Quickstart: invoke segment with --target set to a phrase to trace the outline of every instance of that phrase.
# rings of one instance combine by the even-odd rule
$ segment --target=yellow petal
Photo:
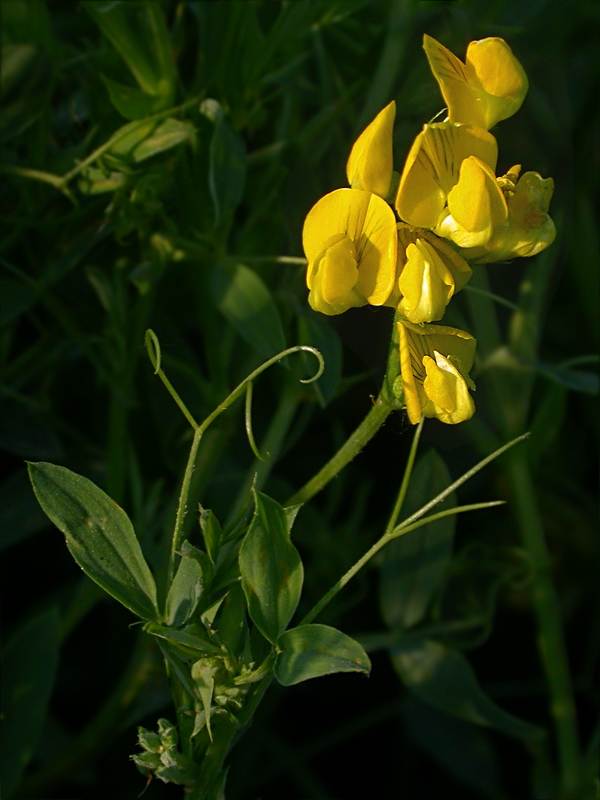
[[[312,293],[317,292],[318,298],[309,296],[310,303],[324,313],[340,313],[347,308],[368,303],[381,306],[387,299],[392,289],[395,276],[397,251],[397,239],[396,222],[393,211],[383,199],[369,192],[353,189],[339,189],[321,198],[308,213],[303,230],[303,245],[308,262],[307,283]],[[347,288],[350,282],[349,257],[347,245],[337,248],[338,243],[348,240],[353,244],[358,275],[351,291]],[[346,289],[337,292],[330,282],[338,279]],[[335,248],[333,259],[327,259],[326,255],[330,248]],[[329,305],[324,297],[336,298],[335,303]],[[345,290],[347,294],[346,302],[341,299]]]
[[[513,54],[511,48],[503,39],[493,37],[469,43],[466,56],[466,67],[470,74],[474,74],[487,94],[486,127],[491,128],[498,122],[511,116],[520,108],[528,90],[528,79],[523,67]]]
[[[446,122],[425,125],[423,131],[417,136],[406,161],[400,181],[396,201],[396,208],[401,219],[417,227],[434,228],[445,206],[448,195],[459,179],[460,168],[463,161],[470,156],[475,156],[486,164],[494,171],[497,159],[497,144],[494,137],[483,129]]]
[[[482,247],[471,247],[462,251],[465,257],[475,263],[488,263],[535,255],[548,247],[554,240],[556,231],[553,221],[547,213],[554,186],[552,179],[542,179],[538,173],[526,172],[507,194],[508,217],[504,223],[495,227],[492,238]],[[498,181],[510,185],[506,175]]]
[[[435,360],[427,356],[423,359],[426,375],[424,382],[424,389],[427,396],[434,406],[436,417],[447,424],[455,424],[471,419],[475,410],[474,403],[470,395],[466,381],[454,364],[437,351],[433,351]]]
[[[502,224],[506,221],[508,214],[506,202],[493,172],[486,163],[472,156],[462,161],[459,180],[448,195],[448,214],[435,229],[438,234],[450,239],[461,247],[478,246],[484,244],[491,238],[494,227]]]
[[[401,320],[398,324],[399,333],[401,374],[408,417],[412,424],[416,424],[422,414],[429,417],[435,416],[451,424],[468,419],[475,409],[468,394],[468,387],[475,388],[467,375],[472,366],[476,344],[475,339],[468,333],[451,327],[427,324],[419,325]],[[431,375],[426,387],[425,381]],[[446,410],[453,405],[453,411]]]
[[[326,250],[315,271],[309,298],[309,303],[314,310],[330,315],[342,313],[349,308],[364,305],[365,301],[353,290],[358,280],[359,275],[354,244],[348,237],[344,237]]]
[[[441,319],[454,292],[454,280],[450,271],[434,248],[424,240],[418,238],[416,243],[409,244],[406,250],[407,260],[399,279],[399,289],[403,296],[399,309],[412,323],[428,322]]]
[[[398,322],[400,355],[400,368],[407,414],[411,424],[417,424],[421,417],[425,399],[423,389],[419,392],[417,387],[418,383],[422,386],[425,374],[422,364],[423,353],[415,353],[412,338],[409,339],[410,334],[402,322]]]
[[[390,189],[393,167],[393,154],[392,149],[393,127],[396,110],[395,102],[393,101],[378,114],[357,139],[352,148],[347,164],[347,177],[351,187],[372,192],[386,199]]]
[[[434,39],[425,35],[423,44],[432,72],[438,82],[448,108],[448,119],[452,122],[461,122],[488,130],[501,120],[513,115],[522,103],[528,88],[527,75],[505,41],[499,38],[490,38],[469,43],[465,65],[446,48]]]
[[[407,262],[409,245],[413,244],[419,247],[427,246],[423,253],[423,258],[436,265],[436,271],[446,285],[447,290],[452,285],[452,291],[448,291],[446,303],[450,300],[451,296],[462,289],[471,277],[472,271],[467,263],[446,240],[424,229],[415,228],[404,223],[398,223],[398,259],[395,286],[385,304],[397,309],[412,322],[432,321],[425,319],[415,319],[410,310],[410,306],[416,306],[418,302],[411,293],[411,289],[407,287],[404,281],[409,282],[409,273],[403,277]],[[402,292],[401,281],[407,291]],[[404,304],[403,294],[408,298]],[[418,281],[418,277],[412,277],[413,281]],[[439,319],[442,317],[432,317],[432,319]],[[410,251],[415,259],[414,251]]]

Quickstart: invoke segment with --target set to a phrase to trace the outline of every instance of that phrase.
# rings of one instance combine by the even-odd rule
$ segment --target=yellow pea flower
[[[397,249],[396,219],[390,206],[380,197],[370,192],[354,189],[338,189],[322,197],[308,213],[303,230],[303,246],[308,263],[307,282],[309,290],[309,303],[314,310],[329,315],[342,313],[350,308],[371,304],[377,306],[385,304],[392,289],[396,271]]]
[[[472,270],[466,262],[448,243],[426,230],[414,228],[403,223],[398,223],[398,255],[397,280],[393,290],[386,304],[397,308],[410,322],[417,323],[429,322],[441,319],[452,296],[466,285],[472,274]]]
[[[393,126],[395,118],[396,106],[393,100],[378,114],[357,139],[353,146],[348,160],[346,169],[348,181],[352,188],[366,190],[374,193],[385,199],[389,195],[393,169]]]
[[[446,48],[430,36],[425,35],[423,45],[432,71],[439,85],[448,108],[448,119],[452,122],[465,123],[489,130],[500,121],[511,116],[520,108],[528,89],[528,80],[525,72],[506,42],[500,38],[488,38],[472,42],[468,46],[464,64]]]
[[[472,221],[466,208],[466,198],[470,189],[485,193],[491,191],[485,165],[494,176],[497,159],[497,142],[491,134],[480,128],[447,122],[427,124],[416,138],[408,155],[400,180],[395,205],[401,219],[416,227],[434,229],[445,216],[449,195],[460,181],[461,186],[453,196],[453,203],[467,225]],[[477,224],[481,225],[483,215],[479,212],[475,215]],[[462,168],[463,162],[472,157],[477,160]]]
[[[435,417],[448,424],[456,424],[470,419],[476,410],[468,389],[476,388],[468,375],[473,363],[476,340],[466,332],[446,326],[432,325],[418,325],[405,321],[399,321],[400,365],[406,408],[409,420],[412,424],[418,424],[422,414],[427,417]]]
[[[498,183],[506,197],[508,212],[507,219],[494,229],[493,235],[485,245],[461,250],[464,257],[473,263],[487,263],[512,259],[516,257],[527,257],[535,255],[548,247],[554,240],[556,233],[554,222],[547,213],[555,185],[551,178],[544,179],[536,172],[527,172],[519,179],[520,165],[516,165],[504,176],[497,179]]]
[[[461,164],[458,182],[448,194],[446,214],[440,220],[434,229],[437,234],[452,241],[459,246],[470,247],[486,244],[492,236],[495,228],[504,224],[508,216],[507,204],[494,172],[485,162],[474,156],[468,156]]]

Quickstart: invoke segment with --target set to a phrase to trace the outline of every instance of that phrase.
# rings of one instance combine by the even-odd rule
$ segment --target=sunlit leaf
[[[85,573],[116,599],[143,619],[157,619],[156,590],[154,579],[145,560],[131,523],[125,512],[107,495],[89,480],[63,467],[43,462],[29,463],[29,473],[36,496],[46,514],[65,536],[68,548],[76,561]]]
[[[361,672],[368,675],[371,668],[370,661],[362,646],[356,641],[337,629],[321,624],[306,624],[290,629],[280,636],[277,643],[279,650],[275,667],[275,676],[282,685],[289,686],[313,678],[339,672]]]
[[[243,588],[251,618],[268,640],[275,643],[290,621],[299,601],[303,580],[303,566],[297,551],[290,539],[288,524],[283,508],[266,495],[255,492],[256,509],[252,522],[240,549],[239,562]]]

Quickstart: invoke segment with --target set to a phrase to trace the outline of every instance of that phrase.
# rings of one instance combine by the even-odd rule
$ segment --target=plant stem
[[[391,530],[387,530],[383,535],[333,586],[303,619],[299,624],[308,624],[318,615],[350,580],[388,543],[423,526],[452,515],[469,511],[480,510],[502,504],[505,501],[492,501],[455,507],[421,519],[416,522],[412,522],[414,515]],[[424,513],[422,508],[419,514]]]
[[[573,800],[583,796],[581,782],[582,768],[576,716],[566,650],[562,628],[560,606],[552,579],[550,558],[546,544],[541,517],[538,508],[531,474],[525,452],[513,451],[507,460],[507,468],[514,501],[514,506],[521,532],[522,540],[535,569],[533,584],[533,606],[537,618],[540,654],[551,698],[550,709],[554,722],[560,769],[560,800]]]
[[[169,566],[167,587],[170,585],[174,575],[177,552],[180,545],[180,538],[185,516],[187,509],[187,503],[193,471],[199,446],[205,426],[200,426],[195,429],[182,484],[174,529],[173,533]]]
[[[386,533],[390,533],[394,527],[401,510],[408,488],[409,483],[413,468],[419,441],[424,421],[423,415],[415,431],[411,448],[405,469],[403,479],[395,505],[386,528]]]
[[[319,472],[305,484],[302,488],[286,501],[286,506],[304,503],[324,488],[330,480],[334,478],[350,461],[354,459],[363,448],[378,431],[394,408],[391,404],[382,398],[381,392],[367,415],[341,448]]]
[[[312,621],[320,612],[363,566],[389,542],[424,525],[454,514],[491,507],[501,504],[504,501],[492,501],[451,508],[423,518],[428,511],[448,497],[457,488],[463,484],[488,464],[528,436],[526,434],[510,441],[479,462],[431,500],[397,526],[391,527],[395,522],[396,509],[402,504],[397,502],[385,532],[381,538],[344,574],[304,618],[300,624],[306,624]],[[405,476],[412,468],[409,455]],[[415,439],[418,443],[420,432],[418,429],[415,433]],[[402,497],[405,480],[403,479],[399,501]],[[416,452],[416,445],[414,440],[411,455],[414,461],[413,449]]]

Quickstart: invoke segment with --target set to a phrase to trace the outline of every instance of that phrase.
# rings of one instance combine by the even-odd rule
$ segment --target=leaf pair
[[[299,507],[284,508],[266,495],[255,491],[255,515],[240,549],[239,560],[242,583],[250,617],[261,632],[276,648],[275,676],[281,684],[288,686],[312,678],[336,672],[358,671],[369,674],[370,662],[361,645],[335,628],[318,624],[307,624],[286,630],[299,603],[303,581],[303,566],[299,555],[290,538],[290,530]]]

